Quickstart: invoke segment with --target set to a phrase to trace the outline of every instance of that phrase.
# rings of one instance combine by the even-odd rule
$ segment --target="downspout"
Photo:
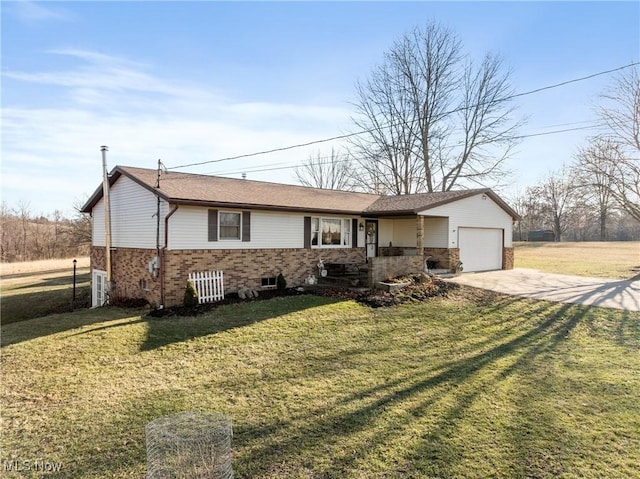
[[[106,164],[106,152],[109,150],[107,146],[101,146],[102,157],[103,179],[103,196],[105,208],[104,210],[105,226],[105,264],[107,285],[107,298],[110,297],[112,286],[112,276],[111,253],[111,235],[109,189],[109,182]]]
[[[164,246],[162,249],[162,257],[160,261],[160,272],[161,294],[161,302],[160,309],[164,308],[165,300],[165,262],[166,252],[168,245],[168,226],[170,217],[178,210],[179,205],[173,205],[172,209],[169,212],[165,217]]]

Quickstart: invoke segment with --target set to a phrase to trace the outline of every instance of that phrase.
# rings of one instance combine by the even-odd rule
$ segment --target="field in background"
[[[618,279],[626,279],[634,277],[640,274],[640,242],[565,242],[555,243],[533,242],[515,242],[515,268],[529,268],[547,272],[572,275]]]
[[[16,263],[2,264],[0,279],[0,323],[5,324],[44,316],[54,313],[58,313],[89,306],[90,299],[89,272],[89,258],[78,258],[76,275],[76,299],[73,303],[73,259],[61,260],[50,260]]]
[[[60,259],[33,261],[27,262],[4,263],[0,263],[0,277],[26,273],[52,271],[72,271],[73,267],[73,258],[66,259]],[[90,264],[90,260],[89,257],[77,257],[77,268],[89,268]]]

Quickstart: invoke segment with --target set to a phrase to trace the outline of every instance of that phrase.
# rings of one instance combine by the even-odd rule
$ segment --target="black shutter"
[[[352,222],[351,232],[352,238],[352,247],[357,249],[358,245],[358,219],[353,219]]]
[[[242,241],[245,242],[250,242],[251,238],[250,231],[250,223],[251,223],[250,219],[251,213],[248,211],[243,211],[242,214]]]
[[[208,212],[208,241],[218,241],[218,210],[209,209]]]
[[[309,249],[311,248],[311,217],[305,216],[304,219],[304,248]]]

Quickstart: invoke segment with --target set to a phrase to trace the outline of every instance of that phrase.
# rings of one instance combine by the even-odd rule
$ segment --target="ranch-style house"
[[[265,182],[172,172],[158,174],[158,170],[116,166],[109,175],[111,295],[129,298],[144,298],[155,307],[182,304],[188,274],[196,272],[223,271],[225,291],[232,292],[243,286],[259,291],[276,286],[276,278],[281,272],[290,286],[301,285],[318,274],[318,263],[355,266],[365,273],[368,287],[389,277],[424,271],[428,266],[451,270],[462,267],[465,272],[513,268],[512,223],[519,216],[491,189],[478,189],[393,196],[331,190]],[[91,256],[93,306],[104,304],[107,277],[105,207],[103,187],[99,187],[81,210],[91,214],[93,226]]]

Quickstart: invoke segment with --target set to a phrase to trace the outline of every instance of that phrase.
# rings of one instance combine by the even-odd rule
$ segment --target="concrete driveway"
[[[466,273],[449,280],[457,283],[517,296],[527,297],[552,301],[621,309],[632,311],[640,311],[640,278],[636,277],[632,280],[610,280],[545,273],[530,269],[519,268],[512,270],[496,271],[476,273]]]

